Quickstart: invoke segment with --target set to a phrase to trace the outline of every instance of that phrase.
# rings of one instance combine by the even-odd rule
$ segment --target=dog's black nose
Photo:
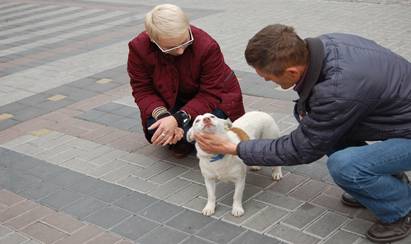
[[[207,123],[211,121],[212,120],[208,117],[204,117],[206,118],[203,118],[203,122]]]

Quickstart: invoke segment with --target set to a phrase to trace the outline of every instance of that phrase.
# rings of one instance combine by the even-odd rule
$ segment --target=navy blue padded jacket
[[[274,166],[303,164],[310,163],[324,156],[344,141],[367,141],[382,140],[392,138],[411,138],[411,63],[402,57],[370,40],[358,36],[338,33],[324,34],[316,38],[307,38],[306,42],[310,52],[310,63],[306,74],[298,88],[299,99],[295,106],[294,113],[299,121],[299,126],[289,134],[273,140],[268,139],[244,141],[239,143],[237,147],[237,152],[240,158],[248,165]]]

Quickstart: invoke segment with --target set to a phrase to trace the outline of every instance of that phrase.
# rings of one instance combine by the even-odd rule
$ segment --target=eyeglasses
[[[189,28],[189,31],[190,39],[186,42],[175,47],[167,49],[163,49],[156,41],[152,39],[151,41],[155,44],[156,44],[159,49],[164,53],[169,53],[173,51],[181,48],[185,49],[185,48],[193,43],[194,39],[193,35],[192,34],[191,28]]]

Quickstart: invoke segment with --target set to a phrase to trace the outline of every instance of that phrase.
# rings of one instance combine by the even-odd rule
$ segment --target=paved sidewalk
[[[0,4],[0,244],[23,243],[114,243],[118,244],[135,243],[147,244],[196,243],[293,243],[298,244],[369,243],[363,236],[375,219],[368,210],[344,207],[339,200],[342,191],[332,182],[325,165],[325,158],[308,165],[284,167],[285,177],[279,182],[272,181],[269,167],[257,172],[248,172],[244,199],[246,215],[237,218],[230,215],[233,191],[232,184],[218,183],[217,188],[218,211],[211,217],[202,216],[201,211],[206,201],[206,191],[195,155],[179,160],[172,158],[166,149],[155,147],[147,143],[140,127],[139,113],[132,99],[126,67],[128,41],[143,29],[144,14],[155,5],[163,2],[154,0],[2,0]],[[183,7],[189,13],[192,23],[209,32],[220,44],[227,63],[234,69],[240,80],[247,111],[260,110],[268,112],[277,120],[282,134],[287,134],[297,126],[291,113],[295,94],[291,91],[283,91],[270,82],[265,82],[255,75],[245,62],[243,52],[248,39],[258,30],[268,24],[279,22],[292,25],[305,37],[328,32],[344,32],[357,33],[375,40],[411,60],[411,50],[409,46],[411,19],[411,1],[407,0],[287,0],[222,0],[197,1],[180,0],[172,2]],[[410,237],[398,243],[411,243]]]

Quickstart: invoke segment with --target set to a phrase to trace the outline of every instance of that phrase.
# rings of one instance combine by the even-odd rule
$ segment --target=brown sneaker
[[[193,144],[187,143],[178,143],[174,145],[170,145],[169,148],[172,152],[173,156],[178,159],[179,159],[183,158],[187,156],[192,152],[193,152],[195,148]]]
[[[376,223],[371,226],[366,235],[368,239],[374,242],[384,242],[384,243],[396,241],[404,238],[411,234],[411,211],[408,215],[393,223],[387,224],[379,222]]]

